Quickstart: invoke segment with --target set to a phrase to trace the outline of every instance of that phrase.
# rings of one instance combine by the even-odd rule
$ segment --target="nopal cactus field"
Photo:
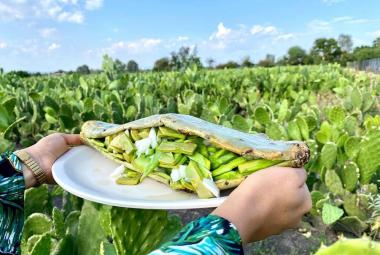
[[[343,68],[337,65],[260,68],[249,68],[230,70],[200,70],[189,68],[181,72],[116,73],[111,66],[100,73],[83,76],[76,74],[57,76],[45,76],[25,78],[0,73],[0,150],[24,147],[32,144],[45,135],[54,132],[78,133],[83,122],[93,119],[116,123],[121,123],[158,113],[178,113],[192,115],[219,124],[246,132],[261,132],[276,140],[302,140],[310,146],[311,158],[306,167],[309,175],[307,183],[311,193],[313,204],[310,216],[319,219],[332,230],[353,237],[367,236],[375,240],[380,240],[380,196],[379,192],[380,166],[380,76]],[[180,218],[163,212],[128,210],[103,206],[79,199],[56,187],[42,187],[26,191],[25,227],[22,244],[24,254],[145,254],[170,237],[181,227]],[[325,249],[319,254],[337,254],[332,250]],[[141,219],[150,219],[148,224],[141,225]],[[346,246],[347,241],[340,241],[335,245]],[[359,242],[354,242],[347,245],[358,248]]]

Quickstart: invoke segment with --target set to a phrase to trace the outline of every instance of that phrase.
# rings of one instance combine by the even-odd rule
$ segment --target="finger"
[[[298,179],[298,186],[302,188],[305,183],[307,179],[307,173],[304,168],[295,168],[294,170],[297,174],[299,178]]]
[[[62,134],[62,135],[65,140],[67,145],[81,145],[82,143],[82,142],[79,135],[73,134]]]
[[[306,184],[304,184],[304,185],[301,189],[301,191],[303,195],[303,205],[301,211],[302,209],[303,214],[305,214],[309,212],[311,210],[312,206],[312,202],[310,193],[308,188]]]

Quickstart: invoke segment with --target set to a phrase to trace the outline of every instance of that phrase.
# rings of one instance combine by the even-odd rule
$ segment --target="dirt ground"
[[[303,222],[300,228],[296,230],[289,230],[282,233],[282,234],[270,237],[262,241],[253,243],[245,246],[244,249],[246,255],[301,255],[306,255],[313,254],[322,245],[320,243],[329,244],[336,240],[337,238],[336,234],[331,230],[327,228],[320,222],[318,220],[305,217]],[[210,213],[213,209],[198,209],[194,210],[177,210],[171,212],[180,216],[184,224]]]

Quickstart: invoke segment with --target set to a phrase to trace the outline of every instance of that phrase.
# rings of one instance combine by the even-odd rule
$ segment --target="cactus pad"
[[[359,179],[359,169],[356,164],[355,162],[349,161],[344,165],[341,175],[342,179],[344,188],[349,191],[351,192],[355,190],[357,184]]]
[[[357,163],[360,169],[360,184],[368,184],[371,180],[376,171],[380,165],[380,130],[374,130],[364,138],[364,139],[360,144],[360,149],[357,160]]]
[[[321,151],[320,158],[319,158],[322,165],[326,167],[328,169],[332,169],[335,163],[337,156],[337,145],[331,142],[327,142],[323,147]]]

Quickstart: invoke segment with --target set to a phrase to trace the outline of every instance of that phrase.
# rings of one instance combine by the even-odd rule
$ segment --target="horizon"
[[[74,70],[81,65],[87,65],[92,69],[100,69],[103,55],[107,54],[126,63],[133,58],[143,70],[152,68],[155,60],[169,55],[183,46],[197,47],[198,55],[204,64],[207,58],[214,58],[217,64],[231,60],[239,62],[246,56],[250,56],[251,60],[256,63],[267,54],[273,54],[277,59],[285,55],[288,47],[299,46],[309,51],[315,39],[322,37],[337,39],[340,34],[347,34],[352,36],[354,47],[371,44],[374,39],[380,36],[380,19],[376,13],[380,8],[380,2],[366,0],[359,2],[351,0],[314,0],[306,3],[295,0],[285,2],[257,0],[253,1],[243,0],[231,3],[225,0],[204,2],[200,0],[185,2],[173,1],[157,2],[149,0],[124,2],[101,0],[0,0],[0,67],[7,71],[16,70],[47,73],[59,70]]]

